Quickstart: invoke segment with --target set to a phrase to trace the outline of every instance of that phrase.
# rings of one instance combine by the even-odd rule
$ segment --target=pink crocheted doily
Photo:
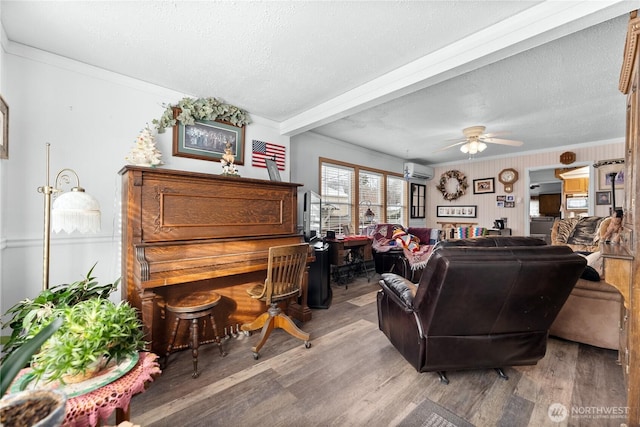
[[[131,399],[134,395],[145,391],[145,383],[153,381],[153,377],[161,373],[157,360],[158,356],[153,353],[141,352],[138,363],[127,373],[113,382],[93,391],[67,400],[64,426],[78,427],[93,426],[97,425],[101,419],[105,420],[118,408],[125,410],[128,408]]]

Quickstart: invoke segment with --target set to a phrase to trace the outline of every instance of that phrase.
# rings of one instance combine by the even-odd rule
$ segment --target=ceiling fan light
[[[479,152],[480,152],[484,151],[487,147],[487,146],[484,142],[480,142],[479,144],[478,142],[478,146],[477,148]]]
[[[469,150],[468,144],[464,144],[460,147],[460,151],[466,154],[467,152],[468,154]]]

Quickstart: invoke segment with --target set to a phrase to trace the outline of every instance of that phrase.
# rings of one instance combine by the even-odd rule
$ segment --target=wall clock
[[[512,168],[508,168],[503,170],[499,173],[498,179],[504,186],[504,191],[507,193],[511,193],[513,190],[513,185],[518,179],[518,172]]]

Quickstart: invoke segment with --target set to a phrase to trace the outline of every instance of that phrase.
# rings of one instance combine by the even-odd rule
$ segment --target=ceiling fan
[[[473,126],[463,129],[464,139],[441,149],[442,150],[448,149],[455,146],[461,145],[460,149],[463,153],[467,153],[471,155],[484,151],[487,147],[486,143],[514,146],[519,146],[524,145],[522,141],[503,139],[495,138],[495,134],[484,133],[486,126]]]

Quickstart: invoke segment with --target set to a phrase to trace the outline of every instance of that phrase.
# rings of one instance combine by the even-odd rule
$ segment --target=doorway
[[[567,168],[567,165],[559,164],[527,168],[525,187],[528,193],[524,198],[525,202],[524,221],[524,235],[543,238],[550,244],[550,230],[556,218],[561,218],[569,215],[565,209],[565,190],[562,179],[556,176],[556,169]],[[594,169],[591,162],[575,162],[570,168],[588,167],[588,174],[586,184],[588,206],[585,215],[593,215],[594,209]],[[542,196],[544,205],[540,211],[540,196]]]

